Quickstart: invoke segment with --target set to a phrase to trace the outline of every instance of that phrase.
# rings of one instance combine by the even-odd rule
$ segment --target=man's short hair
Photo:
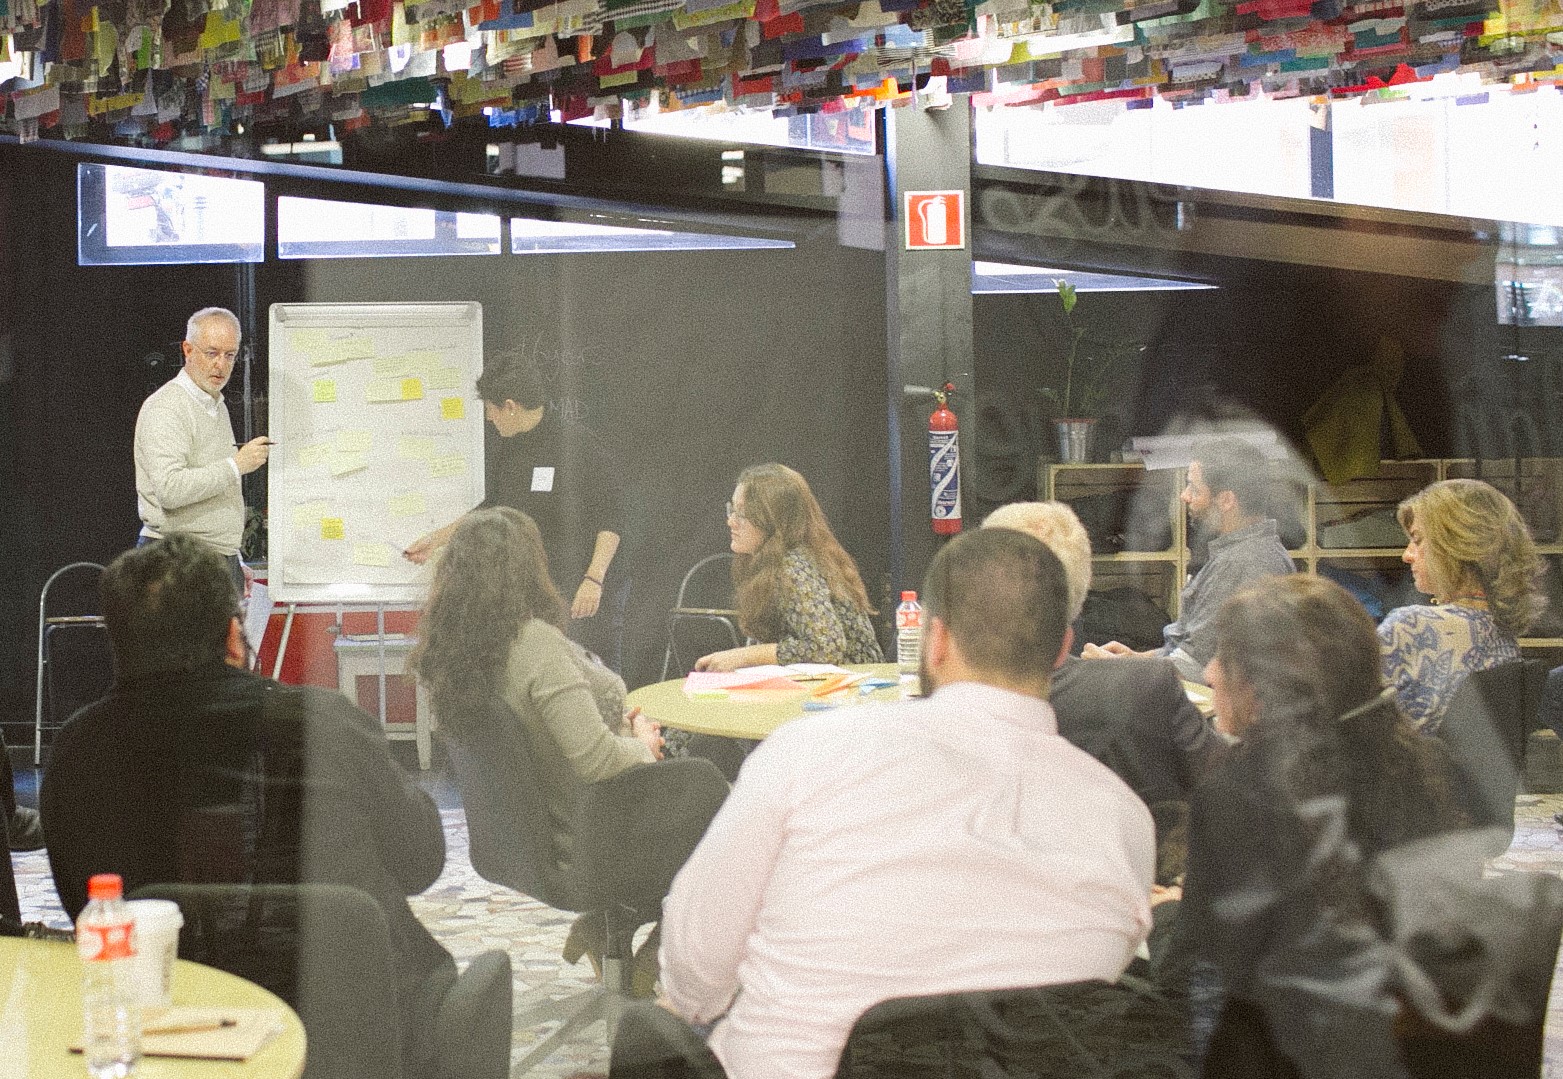
[[[1193,447],[1191,457],[1201,465],[1201,477],[1213,497],[1222,491],[1231,490],[1245,514],[1263,514],[1268,512],[1271,483],[1269,460],[1260,449],[1242,438],[1223,437],[1201,442]]]
[[[940,551],[930,567],[924,585],[925,614],[942,620],[967,663],[977,670],[1018,680],[1046,679],[1051,675],[1068,627],[1069,591],[1066,573],[1059,559],[1041,542],[1027,534],[1007,528],[986,528],[960,535]]]
[[[1009,503],[998,508],[983,521],[982,528],[1002,527],[1024,532],[1044,543],[1060,560],[1065,570],[1069,587],[1069,617],[1071,622],[1079,617],[1092,579],[1092,553],[1089,536],[1076,514],[1067,504],[1055,501]]]
[[[226,560],[208,543],[188,534],[174,533],[119,555],[105,570],[101,583],[104,614],[118,679],[158,673],[188,671],[225,659],[230,620],[238,615],[238,594]]]
[[[242,326],[237,316],[231,311],[223,307],[213,306],[197,310],[187,321],[187,326],[184,340],[193,344],[201,323],[212,320],[220,320],[228,322],[237,334],[242,338]]]
[[[536,364],[531,357],[519,351],[499,350],[485,357],[483,372],[477,380],[476,387],[483,401],[500,407],[507,400],[513,400],[524,409],[535,409],[545,404],[547,399],[544,380]]]

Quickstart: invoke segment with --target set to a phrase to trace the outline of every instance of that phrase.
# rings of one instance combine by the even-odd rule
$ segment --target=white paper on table
[[[275,605],[269,598],[269,591],[266,584],[253,582],[250,587],[250,594],[246,603],[244,621],[244,630],[252,652],[252,666],[257,663],[262,639]]]

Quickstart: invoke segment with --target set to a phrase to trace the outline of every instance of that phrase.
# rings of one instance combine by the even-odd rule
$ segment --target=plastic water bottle
[[[122,880],[118,874],[97,874],[88,881],[89,902],[76,922],[76,939],[83,970],[83,1033],[87,1072],[95,1079],[122,1079],[131,1074],[140,1057],[141,1013],[135,987],[132,959],[134,952],[132,915],[122,896]]]
[[[901,601],[896,611],[896,650],[899,673],[904,677],[917,675],[919,671],[920,651],[922,639],[922,610],[914,590],[904,590],[901,594]]]

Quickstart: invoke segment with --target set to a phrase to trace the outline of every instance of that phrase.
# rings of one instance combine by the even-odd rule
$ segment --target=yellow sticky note
[[[371,380],[366,385],[365,392],[366,400],[370,403],[377,403],[398,402],[402,400],[401,384],[398,380],[389,378]]]
[[[446,420],[464,420],[464,399],[460,397],[447,397],[441,399],[441,419]]]
[[[319,351],[321,355],[331,357],[331,362],[344,362],[372,358],[374,354],[373,344],[369,339],[356,336],[331,337]]]
[[[320,534],[322,540],[345,540],[345,526],[343,518],[334,518],[326,517],[320,519]]]
[[[352,551],[352,560],[355,565],[382,567],[388,567],[391,563],[391,553],[389,547],[385,544],[369,543],[354,543]]]
[[[313,385],[313,399],[315,403],[334,403],[337,399],[337,387],[334,379],[315,379]]]
[[[338,478],[367,468],[367,453],[348,453],[334,452],[331,458],[330,469],[332,476]]]
[[[405,459],[426,460],[434,455],[434,439],[430,437],[418,436],[401,436],[398,441],[397,450],[397,457]]]
[[[465,455],[453,454],[430,459],[430,475],[436,477],[447,477],[465,474],[467,468]]]
[[[389,514],[393,517],[406,517],[422,515],[427,512],[425,496],[420,492],[410,492],[405,494],[391,497],[388,501]]]
[[[334,447],[337,453],[342,454],[367,453],[372,447],[373,436],[371,432],[366,430],[340,430],[335,437]]]
[[[400,399],[406,401],[423,399],[424,394],[422,381],[417,378],[403,378],[400,383]]]
[[[316,500],[295,505],[293,512],[293,522],[296,529],[307,532],[313,529],[327,513],[327,503],[323,500]]]
[[[398,378],[408,375],[413,369],[411,358],[405,355],[375,357],[373,361],[372,368],[373,375],[378,378]]]
[[[460,369],[453,367],[439,367],[431,370],[426,379],[428,389],[441,391],[454,390],[460,388],[461,376]]]
[[[331,444],[325,443],[306,447],[299,451],[298,458],[300,468],[311,468],[326,462],[329,458],[332,448]]]
[[[295,351],[304,352],[313,352],[325,346],[329,340],[328,334],[322,329],[295,329],[289,335],[290,345]]]

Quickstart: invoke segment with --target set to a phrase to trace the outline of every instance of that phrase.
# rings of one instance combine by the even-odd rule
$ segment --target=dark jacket
[[[406,896],[427,890],[444,867],[444,839],[438,809],[393,760],[375,723],[338,693],[307,687],[288,687],[216,662],[200,671],[118,682],[109,696],[79,711],[58,734],[40,793],[53,875],[63,906],[74,919],[85,904],[88,876],[111,871],[123,876],[127,893],[149,883],[333,883],[358,887],[374,898],[384,911],[397,961],[398,988],[409,1031],[426,1030],[435,988],[453,977],[452,958],[413,915]]]
[[[1117,773],[1148,806],[1165,801],[1188,801],[1193,786],[1225,746],[1186,695],[1170,661],[1151,658],[1087,660],[1071,657],[1054,673],[1050,699],[1058,718],[1059,734]]]

